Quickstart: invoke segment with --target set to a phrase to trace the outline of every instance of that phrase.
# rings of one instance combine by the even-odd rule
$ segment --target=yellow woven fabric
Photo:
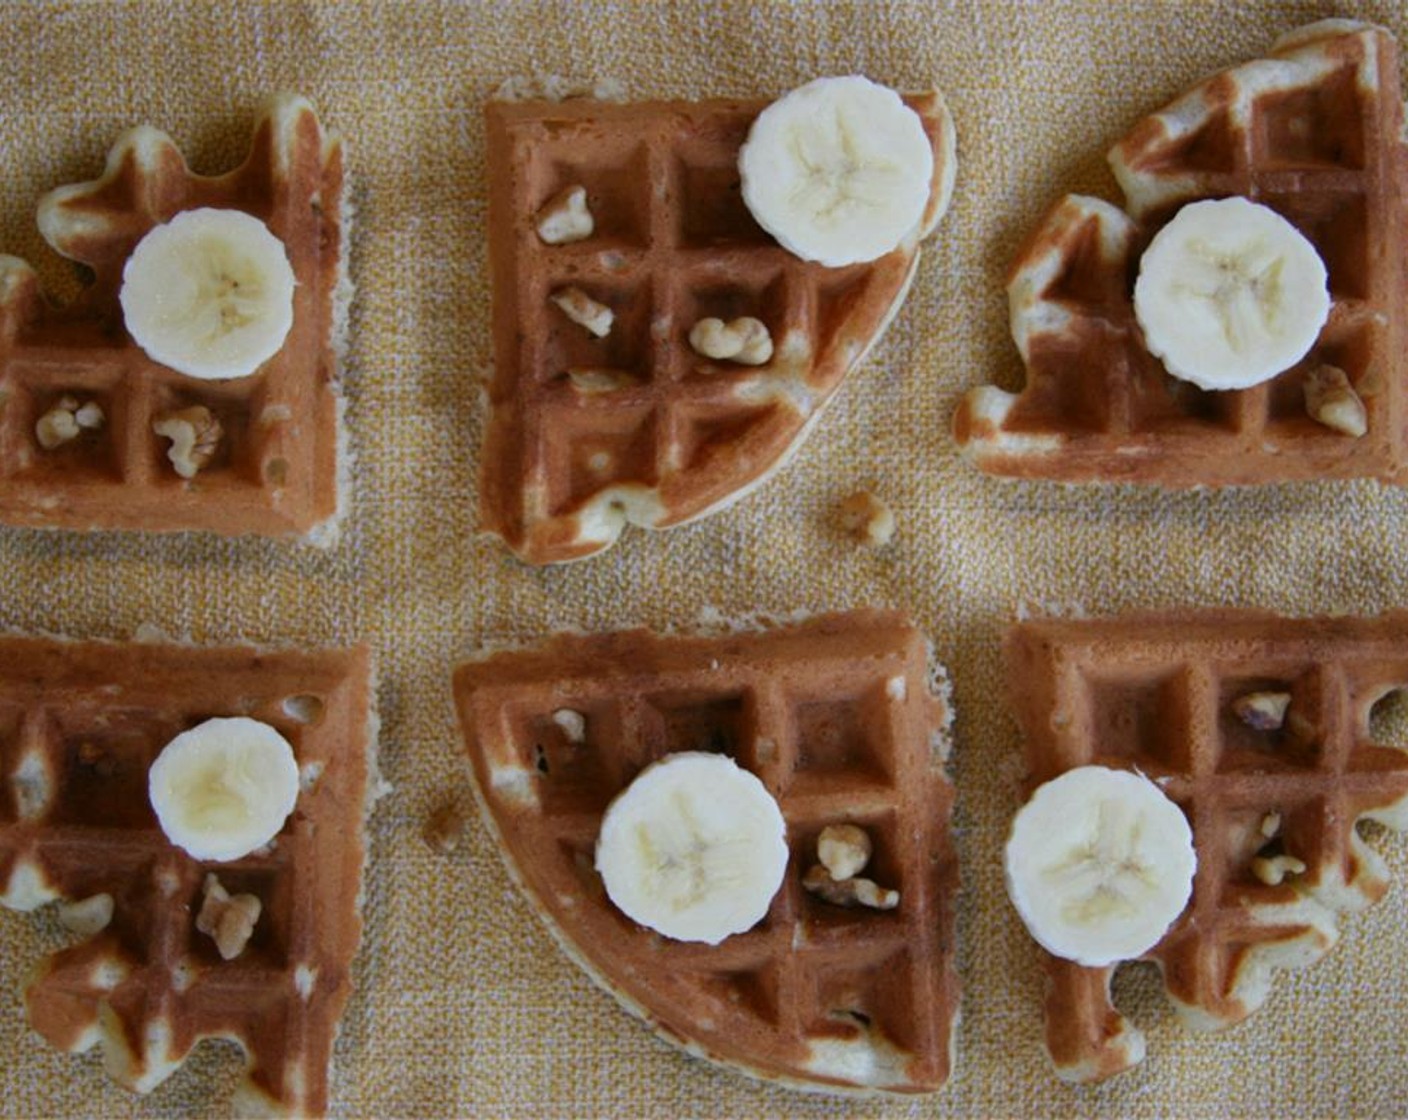
[[[0,627],[119,637],[150,621],[201,641],[372,642],[380,660],[384,771],[396,789],[371,820],[365,940],[336,1058],[334,1112],[360,1116],[439,1116],[1401,1115],[1408,1097],[1408,841],[1378,836],[1399,884],[1377,909],[1345,920],[1342,944],[1318,967],[1281,976],[1267,1008],[1218,1037],[1185,1033],[1143,972],[1116,987],[1150,1037],[1145,1065],[1099,1088],[1071,1089],[1053,1080],[1040,1047],[1040,980],[1035,953],[1003,895],[999,854],[1020,768],[1017,730],[1002,704],[1001,630],[1023,602],[1093,612],[1188,605],[1256,606],[1294,613],[1374,611],[1408,603],[1408,494],[1362,483],[1190,495],[1015,485],[983,478],[957,458],[947,423],[961,391],[984,380],[1017,386],[1021,369],[1008,333],[1002,278],[1020,240],[1051,200],[1072,189],[1118,198],[1102,154],[1131,124],[1210,71],[1259,54],[1283,31],[1328,14],[1370,17],[1408,42],[1408,10],[1400,3],[928,3],[563,3],[555,4],[7,4],[0,14],[0,250],[29,258],[60,289],[72,281],[34,229],[34,204],[49,187],[93,177],[121,129],[145,121],[170,132],[199,171],[224,170],[242,157],[255,104],[273,89],[303,91],[348,142],[357,211],[351,263],[357,290],[346,379],[356,465],[353,515],[335,551],[190,537],[88,536],[0,530]],[[435,856],[419,837],[423,817],[450,792],[471,804],[447,687],[451,662],[483,640],[530,640],[556,629],[681,624],[711,606],[728,615],[864,605],[903,606],[930,633],[956,684],[957,843],[967,880],[958,918],[965,994],[956,1074],[942,1096],[910,1102],[846,1102],[759,1085],[663,1045],[566,961],[512,885],[477,820],[453,857]],[[562,569],[529,571],[476,532],[475,466],[482,416],[476,385],[490,362],[482,100],[505,77],[536,72],[621,78],[634,96],[773,95],[820,74],[858,72],[902,89],[941,84],[957,121],[961,164],[954,204],[924,255],[907,305],[792,463],[759,492],[721,515],[662,536],[633,532],[606,556]],[[130,1098],[106,1080],[98,1058],[55,1054],[26,1028],[17,989],[31,963],[61,940],[53,920],[0,914],[0,1112],[7,1116],[180,1115],[222,1112],[239,1063],[227,1046],[207,1046],[149,1099]],[[857,549],[831,523],[836,501],[863,484],[886,495],[900,515],[897,543],[880,553]]]

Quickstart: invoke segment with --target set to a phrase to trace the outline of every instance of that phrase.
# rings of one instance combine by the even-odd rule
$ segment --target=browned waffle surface
[[[56,898],[81,900],[106,893],[114,902],[108,926],[41,962],[24,990],[33,1029],[59,1049],[78,1051],[100,1044],[108,1074],[130,1089],[146,1092],[167,1078],[201,1038],[232,1038],[245,1049],[249,1070],[234,1103],[254,1114],[322,1114],[328,1103],[328,1064],[338,1020],[350,991],[349,968],[359,942],[363,820],[369,773],[371,714],[369,658],[365,650],[293,652],[4,637],[0,639],[0,757],[5,781],[0,803],[0,903],[25,911]],[[303,780],[297,807],[271,845],[230,863],[200,863],[167,841],[148,802],[147,769],[169,739],[209,717],[246,715],[274,726],[292,743]],[[213,870],[230,894],[254,894],[263,907],[247,947],[233,960],[223,960],[212,938],[196,929],[205,875]]]
[[[594,101],[490,103],[487,114],[490,173],[489,219],[495,362],[480,482],[482,524],[531,564],[571,560],[600,551],[614,542],[628,521],[654,530],[687,522],[735,500],[781,465],[847,374],[875,342],[903,300],[917,263],[919,245],[947,207],[955,169],[953,124],[939,94],[909,97],[935,147],[935,170],[929,205],[919,227],[901,246],[873,263],[833,269],[802,261],[777,245],[750,217],[740,194],[737,154],[765,101],[725,101],[616,104]],[[769,363],[755,368],[702,358],[689,346],[689,331],[700,318],[757,317],[768,326],[776,349]],[[572,185],[583,187],[597,227],[587,240],[554,246],[540,240],[534,219],[546,202]],[[551,294],[572,285],[611,309],[617,318],[608,337],[594,338],[549,302]],[[612,390],[584,392],[568,374],[573,370],[608,371]]]
[[[1051,210],[1020,251],[1008,283],[1013,333],[1026,367],[1026,387],[1015,395],[991,385],[972,390],[960,406],[953,425],[960,446],[984,472],[1030,479],[1151,483],[1172,487],[1238,485],[1326,478],[1370,477],[1401,484],[1408,456],[1405,440],[1405,351],[1408,341],[1408,167],[1396,43],[1382,28],[1333,20],[1285,38],[1266,58],[1217,74],[1134,128],[1109,156],[1127,198],[1128,214],[1098,199],[1069,195]],[[1147,349],[1133,313],[1132,293],[1139,257],[1151,237],[1187,201],[1244,195],[1282,214],[1310,240],[1327,265],[1332,306],[1328,321],[1306,358],[1269,382],[1241,391],[1209,392],[1172,377]],[[1367,409],[1368,433],[1357,439],[1316,422],[1306,413],[1305,380],[1324,364],[1343,369]]]
[[[950,713],[934,691],[924,639],[900,615],[864,610],[770,630],[713,637],[665,637],[642,631],[596,636],[558,636],[537,651],[501,653],[457,669],[455,695],[482,807],[512,871],[565,949],[593,978],[671,1042],[762,1078],[837,1090],[932,1091],[948,1078],[959,989],[953,971],[953,902],[958,876],[947,828],[954,794],[942,771]],[[724,752],[761,779],[781,805],[792,855],[783,885],[761,924],[716,946],[670,941],[631,921],[611,905],[593,865],[596,839],[605,807],[644,767],[667,753],[689,750]],[[839,908],[804,891],[801,877],[816,860],[816,838],[824,826],[844,822],[860,824],[875,840],[874,862],[866,874],[901,893],[893,911]],[[585,716],[584,741],[574,743],[552,716],[564,708]]]
[[[192,174],[169,136],[146,126],[130,130],[117,140],[99,180],[50,192],[39,209],[40,230],[55,250],[92,270],[93,281],[76,303],[59,309],[43,300],[34,270],[17,258],[0,256],[0,520],[19,525],[79,529],[204,530],[218,533],[305,537],[330,544],[338,511],[339,407],[335,345],[346,303],[342,146],[323,130],[311,104],[289,94],[268,101],[256,122],[250,154],[242,167],[216,178]],[[146,232],[182,211],[202,207],[243,210],[262,220],[283,241],[296,279],[293,326],[280,351],[249,377],[219,382],[193,379],[152,361],[125,332],[118,298],[125,261]],[[167,458],[168,442],[152,432],[154,420],[196,405],[208,409],[224,431],[213,459],[190,481],[178,475]],[[40,419],[65,398],[98,404],[106,417],[103,426],[50,450],[35,435]]]
[[[1306,965],[1322,957],[1338,940],[1338,914],[1376,902],[1388,887],[1383,861],[1358,835],[1363,820],[1408,830],[1408,739],[1381,746],[1371,728],[1371,713],[1408,687],[1408,613],[1369,619],[1288,619],[1262,614],[1215,612],[1090,621],[1041,621],[1018,624],[1007,637],[1011,698],[1024,733],[1032,786],[1087,763],[1137,770],[1159,784],[1190,818],[1198,860],[1192,900],[1148,958],[1159,964],[1169,996],[1188,1026],[1212,1030],[1238,1022],[1257,1009],[1270,994],[1273,968]],[[1109,993],[1113,968],[1088,968],[1044,954],[1050,982],[1046,1007],[1046,1044],[1062,1077],[1090,1081],[1119,1072],[1143,1059],[1144,1039],[1115,1009]],[[1284,726],[1257,731],[1235,713],[1234,702],[1259,691],[1290,695]],[[1273,886],[1255,863],[1280,856],[1300,861],[1305,868]]]

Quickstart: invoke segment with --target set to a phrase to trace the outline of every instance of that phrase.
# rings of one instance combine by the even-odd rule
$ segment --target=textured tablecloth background
[[[1102,156],[1128,125],[1210,71],[1259,54],[1281,32],[1328,14],[1363,14],[1408,37],[1403,4],[1113,4],[1091,3],[811,4],[6,5],[0,12],[0,250],[30,258],[56,286],[72,282],[34,230],[34,204],[49,187],[94,176],[116,134],[139,121],[168,129],[198,171],[223,171],[243,157],[254,105],[272,89],[305,91],[348,141],[357,213],[351,265],[358,289],[346,379],[357,464],[353,513],[341,546],[330,552],[249,541],[0,531],[0,626],[121,637],[147,621],[203,641],[372,642],[380,661],[384,772],[397,788],[371,821],[365,939],[336,1057],[333,1109],[346,1115],[903,1116],[1065,1113],[1087,1115],[1405,1115],[1408,1103],[1408,842],[1381,836],[1398,885],[1375,911],[1346,919],[1342,945],[1317,968],[1282,976],[1262,1013],[1220,1037],[1185,1034],[1142,973],[1116,985],[1149,1033],[1150,1060],[1103,1088],[1069,1089],[1052,1079],[1041,1051],[1037,960],[1002,892],[999,851],[1019,769],[1017,732],[1001,703],[1000,633],[1022,602],[1106,612],[1135,607],[1241,605],[1295,612],[1367,612],[1408,604],[1408,495],[1368,484],[1183,495],[1005,485],[959,462],[947,426],[960,392],[979,381],[1021,382],[1001,282],[1019,239],[1053,198],[1071,189],[1118,197]],[[565,960],[511,884],[477,819],[451,859],[433,855],[418,836],[424,816],[451,789],[470,805],[446,688],[451,661],[483,639],[529,640],[557,628],[683,623],[709,605],[729,615],[864,605],[904,606],[932,636],[957,685],[957,838],[966,880],[959,920],[964,1003],[956,1074],[943,1094],[914,1102],[848,1102],[768,1088],[683,1056],[656,1039]],[[477,532],[474,471],[482,419],[474,384],[489,362],[482,100],[504,77],[535,72],[621,77],[635,96],[773,95],[820,74],[859,72],[903,89],[941,84],[957,121],[961,164],[954,204],[926,252],[906,307],[792,464],[761,491],[721,515],[662,536],[633,532],[606,556],[564,569],[527,570]],[[239,1063],[228,1045],[208,1045],[149,1099],[130,1098],[105,1080],[98,1058],[57,1055],[26,1029],[16,988],[27,967],[58,936],[51,922],[0,913],[0,1112],[9,1116],[221,1113]],[[900,514],[898,542],[877,554],[843,541],[829,520],[836,500],[861,484],[885,494]]]

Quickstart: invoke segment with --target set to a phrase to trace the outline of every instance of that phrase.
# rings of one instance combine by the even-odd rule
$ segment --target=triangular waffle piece
[[[373,728],[369,660],[366,650],[295,652],[0,637],[0,754],[5,790],[0,809],[0,903],[26,911],[55,899],[111,898],[111,918],[103,928],[43,961],[24,988],[30,1024],[61,1050],[82,1051],[101,1044],[106,1071],[128,1089],[146,1092],[169,1077],[201,1038],[228,1038],[241,1044],[250,1066],[235,1101],[251,1115],[321,1115],[328,1102],[328,1067],[338,1020],[350,993],[350,966],[359,941],[363,821],[368,802]],[[247,715],[273,725],[293,745],[304,786],[293,814],[270,846],[228,863],[201,863],[166,841],[148,801],[146,772],[169,739],[209,717]],[[254,894],[263,905],[249,942],[234,959],[223,960],[214,940],[196,927],[208,871],[232,894]]]
[[[1362,819],[1408,830],[1408,738],[1397,747],[1374,744],[1370,710],[1408,683],[1408,616],[1293,620],[1255,613],[1206,612],[1085,621],[1043,620],[1016,625],[1007,638],[1010,696],[1024,734],[1031,787],[1084,764],[1135,769],[1157,783],[1184,810],[1192,826],[1198,865],[1190,905],[1145,958],[1159,964],[1169,997],[1189,1028],[1211,1030],[1235,1024],[1256,1010],[1270,994],[1273,968],[1310,965],[1336,944],[1338,914],[1375,903],[1388,888],[1384,863],[1355,831]],[[1085,967],[1043,953],[1049,978],[1045,1041],[1061,1078],[1094,1081],[1130,1068],[1144,1057],[1144,1038],[1113,1007],[1109,988],[1114,969]],[[1239,706],[1267,696],[1290,699],[1284,714],[1263,719]]]
[[[937,91],[907,98],[934,144],[935,168],[930,200],[920,226],[902,245],[873,263],[835,269],[803,261],[783,249],[753,221],[740,196],[737,154],[764,102],[490,102],[487,113],[490,189],[489,218],[495,361],[480,481],[482,524],[530,564],[588,557],[612,544],[628,522],[659,530],[708,514],[739,498],[785,462],[849,371],[860,362],[898,309],[915,272],[920,244],[947,208],[956,166],[953,123]],[[705,360],[689,344],[690,329],[700,318],[756,317],[768,325],[776,351],[768,364],[754,367]],[[583,187],[597,228],[586,241],[546,245],[537,234],[537,216],[547,201],[573,185]],[[565,287],[575,287],[616,313],[610,335],[597,339],[564,315],[548,298]]]
[[[942,772],[950,713],[935,687],[923,638],[898,614],[860,610],[777,629],[702,637],[659,636],[643,631],[595,636],[558,636],[539,650],[496,654],[457,669],[454,690],[483,814],[511,870],[568,955],[626,1007],[671,1042],[757,1077],[835,1091],[925,1092],[939,1089],[949,1076],[958,990],[953,968],[953,902],[958,873],[947,830],[954,792]],[[716,946],[668,940],[628,919],[609,902],[593,863],[596,840],[605,807],[646,765],[668,753],[687,750],[724,752],[760,778],[780,803],[792,856],[783,884],[761,924]],[[897,910],[843,909],[802,888],[822,827],[846,821],[867,829],[876,848],[867,876],[901,894]]]
[[[1313,479],[1367,477],[1402,484],[1408,464],[1408,365],[1408,156],[1395,41],[1383,28],[1331,20],[1285,37],[1266,58],[1217,74],[1135,128],[1109,155],[1128,202],[1129,215],[1098,199],[1070,195],[1055,206],[1019,253],[1008,284],[1013,334],[1027,369],[1027,386],[1016,396],[990,385],[969,392],[954,418],[955,438],[983,471],[1028,479],[1147,483],[1171,487],[1242,485]],[[1184,202],[1241,195],[1281,213],[1311,241],[1327,265],[1332,305],[1329,319],[1306,358],[1269,382],[1241,391],[1209,392],[1172,377],[1146,348],[1132,306],[1133,282],[1144,246]],[[1358,438],[1312,419],[1306,404],[1305,380],[1326,365],[1342,369],[1367,411],[1367,433]]]
[[[93,281],[73,305],[57,309],[41,298],[36,273],[18,258],[0,256],[0,521],[18,525],[77,529],[204,530],[218,533],[302,537],[324,545],[335,540],[339,498],[339,412],[337,358],[350,290],[346,276],[343,154],[340,140],[324,132],[310,103],[287,94],[270,100],[256,122],[250,154],[241,168],[216,178],[193,175],[169,136],[149,127],[132,128],[117,141],[99,180],[53,191],[40,204],[39,229],[58,252],[92,269]],[[280,351],[250,377],[227,381],[195,380],[151,360],[125,332],[118,297],[126,260],[146,232],[179,212],[202,207],[243,210],[264,221],[285,246],[296,280],[293,326]],[[208,460],[191,480],[181,478],[167,458],[168,442],[152,431],[155,420],[196,407],[206,408],[221,430]],[[49,449],[36,435],[41,420],[66,401],[72,405],[95,404],[103,423]]]

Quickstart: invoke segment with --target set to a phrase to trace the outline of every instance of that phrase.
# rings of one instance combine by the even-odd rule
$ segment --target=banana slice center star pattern
[[[1177,290],[1203,300],[1220,325],[1224,340],[1234,352],[1241,353],[1249,349],[1254,339],[1275,335],[1281,320],[1282,280],[1285,258],[1271,250],[1260,240],[1229,251],[1202,239],[1189,242],[1189,278],[1176,286]]]

